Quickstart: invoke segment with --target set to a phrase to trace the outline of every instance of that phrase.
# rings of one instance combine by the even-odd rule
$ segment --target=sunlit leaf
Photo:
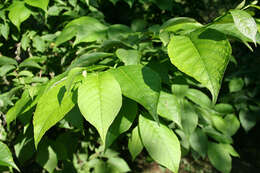
[[[117,115],[121,107],[122,103],[122,98],[120,86],[114,77],[108,71],[103,73],[89,74],[83,81],[78,90],[78,102],[79,108],[81,112],[87,121],[91,123],[98,131],[100,135],[103,142],[105,143],[106,138],[108,129]]]
[[[228,41],[224,35],[217,31],[210,29],[199,29],[185,36],[173,36],[168,46],[168,53],[170,57],[171,61],[178,69],[187,74],[191,76],[201,83],[210,90],[212,95],[212,99],[214,103],[216,102],[221,85],[222,79],[230,58],[231,56],[231,47]]]

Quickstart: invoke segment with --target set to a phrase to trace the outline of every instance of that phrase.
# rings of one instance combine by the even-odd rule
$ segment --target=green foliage
[[[236,145],[232,138],[242,126],[247,133],[254,127],[259,119],[259,93],[258,60],[243,54],[244,49],[240,43],[244,44],[253,52],[253,46],[260,43],[259,22],[256,15],[258,6],[254,3],[243,2],[223,9],[218,3],[220,10],[206,15],[200,7],[205,5],[205,1],[145,0],[112,0],[108,1],[88,0],[51,1],[47,0],[14,0],[1,2],[0,9],[0,166],[9,167],[11,172],[19,171],[17,164],[22,172],[43,172],[58,173],[69,172],[90,173],[109,172],[113,173],[130,172],[139,155],[147,157],[147,153],[156,162],[174,172],[179,172],[181,156],[189,153],[194,159],[207,158],[213,166],[221,172],[226,173],[231,171],[232,157],[240,157],[232,145]]]

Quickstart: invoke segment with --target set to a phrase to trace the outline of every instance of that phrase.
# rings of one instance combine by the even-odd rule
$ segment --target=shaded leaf
[[[231,170],[231,162],[232,160],[230,156],[228,151],[220,144],[215,143],[211,142],[210,142],[208,146],[208,156],[210,161],[214,167],[218,170],[223,173],[229,173]]]
[[[106,140],[106,148],[110,146],[119,135],[127,131],[131,126],[137,114],[138,108],[137,103],[127,98],[125,98],[124,97],[122,106],[120,110],[120,111],[117,116],[108,130]]]
[[[173,131],[163,124],[158,125],[158,123],[145,117],[141,115],[139,117],[139,123],[138,125],[142,142],[149,154],[155,161],[162,165],[166,167],[170,170],[174,172],[178,172],[181,154],[180,145],[179,141],[177,137],[174,133]]]
[[[208,140],[206,134],[199,128],[197,128],[191,135],[189,139],[189,141],[191,148],[197,152],[198,152],[198,154],[204,158],[205,158],[205,157],[207,153],[208,144]]]
[[[131,137],[129,139],[128,144],[128,148],[132,157],[133,162],[134,161],[137,155],[138,156],[140,154],[143,149],[143,145],[140,138],[138,130],[138,127],[136,127],[132,130]]]

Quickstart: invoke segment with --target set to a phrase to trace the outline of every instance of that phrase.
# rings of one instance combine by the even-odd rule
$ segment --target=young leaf
[[[137,103],[129,99],[124,97],[123,102],[121,109],[116,118],[108,130],[106,140],[106,148],[110,146],[119,135],[127,131],[131,126],[137,114],[138,108]]]
[[[111,70],[108,72],[111,72],[119,83],[122,90],[122,94],[127,97],[134,100],[139,103],[147,109],[156,121],[158,121],[157,108],[157,106],[159,98],[159,94],[161,87],[161,83],[160,76],[155,72],[149,68],[148,67],[144,67],[140,65],[130,65],[128,66],[123,66],[116,69]]]
[[[216,30],[208,29],[198,29],[188,35],[184,36],[173,36],[168,46],[168,53],[170,57],[171,61],[178,69],[187,74],[191,76],[201,83],[210,90],[212,95],[212,99],[214,103],[216,102],[221,85],[222,79],[230,58],[231,56],[231,47],[228,41],[225,36]]]
[[[5,166],[12,167],[18,170],[19,171],[20,171],[14,162],[12,156],[12,154],[9,149],[6,145],[7,144],[5,144],[0,141],[0,165]]]
[[[208,146],[208,156],[210,161],[214,167],[218,170],[223,173],[229,173],[231,170],[231,160],[232,162],[231,156],[230,156],[228,151],[220,144],[215,143],[211,142],[210,142]]]
[[[138,130],[138,127],[135,127],[132,132],[131,137],[129,139],[128,144],[128,148],[132,157],[133,162],[134,161],[137,155],[140,154],[143,148],[143,145],[140,138]]]
[[[142,142],[149,154],[155,161],[162,165],[166,167],[170,170],[177,173],[178,172],[181,154],[180,145],[179,141],[177,137],[174,133],[173,131],[163,124],[158,125],[158,123],[145,117],[141,115],[139,117],[139,123],[138,125]]]
[[[47,8],[48,6],[49,0],[25,0],[26,3],[31,6],[35,7],[40,8],[46,12],[47,12]]]
[[[34,128],[34,132],[35,146],[37,147],[38,144],[45,132],[59,121],[73,108],[75,104],[74,94],[71,92],[66,92],[65,86],[66,80],[63,80],[56,85],[52,87],[42,95],[38,102],[35,112],[33,122]]]
[[[8,16],[11,21],[18,29],[19,31],[20,29],[20,27],[21,23],[27,19],[28,19],[32,12],[25,6],[25,2],[23,1],[14,1],[10,7],[9,6],[9,11]]]
[[[231,10],[230,12],[233,18],[235,25],[240,32],[248,38],[251,39],[256,45],[256,41],[257,27],[256,23],[254,19],[251,15],[244,11],[240,10]]]
[[[182,127],[181,122],[181,106],[176,97],[175,95],[169,94],[165,92],[160,92],[160,95],[158,104],[157,111],[160,116],[173,121],[174,122],[180,127]]]
[[[117,115],[121,107],[122,103],[122,98],[120,86],[114,77],[108,71],[103,73],[91,74],[86,77],[83,81],[82,85],[79,86],[78,93],[78,105],[81,112],[87,121],[91,123],[98,131],[100,135],[103,142],[105,143],[106,138],[108,129]]]

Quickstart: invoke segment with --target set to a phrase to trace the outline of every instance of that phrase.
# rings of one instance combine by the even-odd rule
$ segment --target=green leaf
[[[34,128],[34,132],[35,146],[37,147],[38,144],[45,132],[59,121],[73,108],[75,104],[74,94],[71,92],[66,92],[65,86],[66,80],[64,80],[53,86],[47,91],[42,95],[38,102],[35,112],[33,122]]]
[[[115,168],[117,171],[118,172],[122,173],[131,171],[128,165],[125,160],[121,159],[123,158],[115,157],[109,157],[107,163],[109,168],[110,167]]]
[[[49,145],[44,145],[44,146],[39,148],[39,152],[37,154],[36,158],[36,162],[40,165],[50,173],[52,173],[57,166],[58,162],[57,156],[53,148]]]
[[[0,35],[1,33],[3,37],[4,37],[7,41],[10,30],[8,23],[5,22],[4,24],[0,25]]]
[[[118,49],[117,49],[116,54],[119,59],[123,62],[124,62],[125,65],[135,65],[140,64],[141,55],[139,51],[135,50]]]
[[[127,98],[125,98],[124,97],[123,102],[121,109],[116,118],[108,130],[106,140],[106,148],[108,148],[114,141],[119,135],[127,131],[131,126],[137,114],[138,108],[137,103]]]
[[[208,97],[207,95],[200,91],[196,89],[189,89],[186,94],[186,97],[194,103],[202,107],[212,108],[213,105],[211,101]]]
[[[197,152],[201,156],[202,156],[204,159],[207,153],[208,144],[208,140],[206,134],[199,128],[197,128],[191,135],[189,139],[189,141],[191,148]]]
[[[49,0],[25,0],[26,3],[31,6],[35,7],[40,8],[46,12],[47,12],[47,8],[49,3]]]
[[[231,170],[231,162],[232,160],[230,156],[228,151],[224,148],[223,149],[223,145],[211,142],[210,142],[208,146],[208,156],[210,161],[214,167],[218,170],[223,173],[229,173]]]
[[[30,67],[34,68],[43,69],[43,67],[39,65],[37,61],[35,60],[33,59],[35,58],[29,58],[25,59],[22,63],[19,64],[19,68],[26,67]]]
[[[90,53],[81,55],[80,57],[75,59],[68,68],[67,70],[70,70],[75,67],[85,67],[91,65],[95,63],[101,59],[114,55],[110,53],[98,52],[93,52],[95,53]]]
[[[91,74],[86,77],[83,81],[78,90],[78,105],[81,112],[87,121],[93,125],[98,131],[100,135],[103,142],[105,143],[106,138],[108,129],[117,115],[121,107],[122,103],[122,98],[120,86],[114,77],[108,71],[103,73]]]
[[[104,40],[106,37],[107,31],[107,27],[101,23],[96,19],[88,16],[84,16],[77,19],[75,19],[67,24],[61,34],[57,37],[56,44],[57,46],[69,40],[75,36],[76,36],[76,41],[75,39],[74,45],[75,45],[82,42],[90,42]]]
[[[214,139],[219,142],[224,143],[230,144],[234,142],[233,141],[232,138],[228,135],[221,133],[217,131],[213,128],[209,126],[204,128],[203,129],[203,130],[206,134]]]
[[[181,71],[191,76],[201,83],[210,90],[212,95],[212,99],[214,103],[216,102],[221,85],[222,79],[230,58],[231,56],[231,47],[228,41],[224,35],[217,31],[210,29],[206,29],[198,29],[188,35],[184,36],[173,36],[168,46],[168,53],[170,57],[172,63]]]
[[[242,78],[233,78],[229,83],[229,91],[231,92],[235,92],[239,91],[243,88],[244,84],[244,82]]]
[[[161,86],[161,83],[160,76],[155,72],[149,68],[148,67],[144,67],[140,65],[130,65],[128,66],[123,66],[116,69],[111,70],[108,72],[111,72],[119,83],[122,90],[122,94],[127,97],[137,102],[146,108],[156,121],[158,121],[157,108]]]
[[[233,107],[232,106],[232,105],[224,103],[219,103],[221,104],[216,104],[215,106],[215,110],[220,113],[225,114],[229,114],[234,112],[235,111]]]
[[[179,100],[179,104],[181,105],[181,119],[183,131],[186,133],[184,134],[188,136],[191,135],[193,133],[197,126],[198,122],[198,116],[192,104],[185,100]]]
[[[226,115],[224,119],[221,117],[217,115],[212,115],[212,119],[213,123],[217,130],[221,131],[222,132],[227,135],[231,136],[234,135],[239,128],[240,127],[240,123],[236,116],[233,114],[229,114],[227,115]]]
[[[128,148],[132,157],[132,161],[134,161],[137,155],[138,156],[140,154],[143,149],[143,145],[140,138],[138,130],[138,127],[136,127],[132,130],[131,137],[129,139],[128,144]]]
[[[9,57],[1,56],[0,57],[0,66],[5,65],[18,65],[17,61],[14,59]]]
[[[45,51],[46,47],[46,45],[43,39],[39,36],[36,36],[32,39],[33,43],[33,47],[37,49],[36,50],[42,53]]]
[[[84,69],[85,68],[78,67],[74,67],[76,68],[72,68],[68,73],[66,82],[65,86],[67,91],[70,91],[74,82],[74,81],[78,75],[80,75]]]
[[[167,119],[171,120],[176,123],[179,127],[182,127],[181,122],[181,114],[182,108],[178,100],[174,95],[166,93],[161,91],[160,94],[157,110],[158,114],[163,117]]]
[[[157,162],[162,165],[166,167],[170,170],[177,173],[179,168],[180,161],[181,155],[180,145],[179,141],[177,137],[174,133],[173,131],[163,124],[158,125],[158,123],[145,117],[141,115],[139,117],[139,123],[138,125],[141,139],[144,146],[148,152],[151,157]]]
[[[170,19],[164,23],[161,27],[161,30],[164,31],[172,32],[177,33],[181,31],[184,32],[190,32],[195,29],[202,27],[202,25],[195,20],[191,18],[185,17],[178,17]]]
[[[19,30],[20,30],[20,26],[22,22],[23,22],[27,19],[28,19],[32,12],[25,6],[25,2],[23,1],[14,1],[10,7],[9,6],[9,11],[8,16],[11,21],[18,29]]]
[[[257,27],[256,23],[253,17],[245,11],[239,10],[231,10],[230,12],[233,18],[235,25],[240,32],[245,36],[250,39],[256,44],[256,41]]]
[[[20,171],[14,162],[12,156],[12,154],[9,149],[6,145],[7,144],[5,144],[0,141],[0,165],[5,166],[12,167],[18,170],[19,171]]]
[[[23,164],[30,159],[34,155],[35,151],[34,145],[33,138],[29,138],[29,139],[22,135],[21,138],[22,136],[22,141],[14,145],[15,152],[20,164]]]
[[[21,114],[24,110],[25,109],[32,103],[32,100],[29,94],[29,91],[27,90],[25,90],[22,95],[20,99],[16,102],[14,106],[10,109],[9,110],[6,115],[6,121],[8,125],[20,115],[21,115]]]
[[[239,119],[241,123],[241,125],[244,129],[247,132],[253,128],[256,124],[257,120],[259,116],[259,114],[254,114],[256,113],[249,112],[242,110],[239,113]]]
[[[4,76],[9,72],[17,68],[13,65],[3,65],[5,66],[1,66],[0,69],[0,77],[3,77]]]

